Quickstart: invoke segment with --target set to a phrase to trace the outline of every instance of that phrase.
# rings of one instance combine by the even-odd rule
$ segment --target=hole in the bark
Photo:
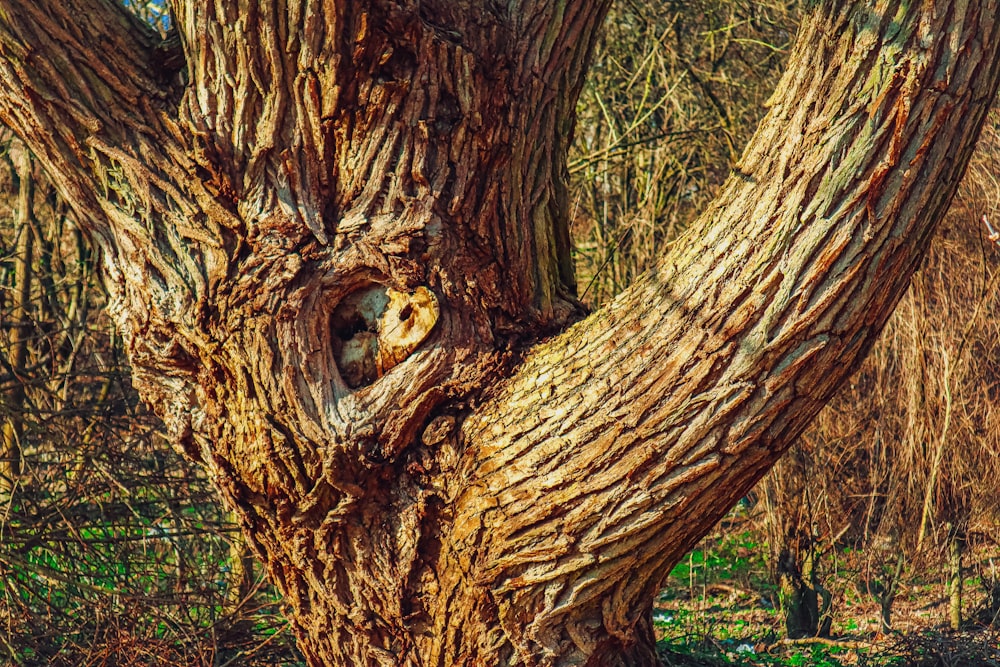
[[[375,75],[375,80],[383,84],[391,82],[400,83],[412,81],[418,62],[415,52],[404,45],[396,44],[388,44],[380,57],[378,64],[378,69]]]
[[[437,106],[434,115],[434,126],[436,131],[441,135],[446,135],[450,133],[457,124],[461,121],[463,116],[460,103],[457,97],[447,91],[441,91],[437,102]]]
[[[349,294],[333,310],[330,321],[332,350],[342,379],[351,389],[367,386],[410,356],[429,335],[439,316],[439,308],[435,295],[425,287],[418,287],[413,293],[405,293],[377,284],[371,284]]]

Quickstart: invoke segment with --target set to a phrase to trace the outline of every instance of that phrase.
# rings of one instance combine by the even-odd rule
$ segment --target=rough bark
[[[963,584],[963,555],[967,538],[963,526],[951,524],[948,527],[948,584],[949,606],[949,627],[956,632],[960,631],[963,619],[962,610]]]
[[[289,605],[301,646],[312,665],[654,664],[650,603],[669,567],[765,472],[860,361],[896,304],[957,184],[998,81],[997,2],[827,2],[814,7],[766,118],[718,200],[659,266],[609,306],[541,343],[579,317],[569,256],[564,168],[576,97],[607,0],[493,2],[291,0],[280,3],[172,3],[178,34],[163,41],[107,0],[0,0],[0,116],[24,137],[102,248],[114,315],[127,343],[137,388],[162,416],[180,447],[207,467]]]

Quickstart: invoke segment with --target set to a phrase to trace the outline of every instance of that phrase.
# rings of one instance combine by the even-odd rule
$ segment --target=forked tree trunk
[[[660,265],[609,306],[579,322],[569,251],[565,169],[574,105],[607,0],[485,2],[346,0],[235,3],[173,2],[182,54],[105,0],[0,0],[0,116],[24,137],[103,248],[114,316],[127,342],[138,391],[155,407],[184,451],[207,467],[288,602],[300,644],[312,665],[653,665],[650,607],[672,564],[769,468],[860,361],[896,303],[955,189],[997,84],[997,2],[816,2],[763,124],[719,198]]]

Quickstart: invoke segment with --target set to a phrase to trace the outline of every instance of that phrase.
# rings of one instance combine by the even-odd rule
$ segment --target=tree
[[[574,296],[564,172],[574,106],[607,1],[512,0],[508,3],[341,1],[232,4],[175,1],[175,34],[164,40],[109,0],[1,0],[0,10],[0,118],[15,127],[102,248],[114,315],[130,356],[137,390],[160,414],[180,449],[206,467],[287,601],[302,649],[312,665],[654,664],[650,603],[669,567],[769,468],[861,360],[899,298],[958,182],[998,81],[997,2],[815,3],[768,114],[719,197],[658,266],[606,307],[585,318]]]
[[[27,351],[31,327],[29,316],[29,303],[32,283],[33,237],[31,230],[33,189],[31,157],[19,142],[13,142],[13,160],[17,176],[18,194],[15,227],[16,242],[13,257],[14,288],[11,292],[10,332],[7,338],[9,373],[15,379],[26,375]],[[25,400],[25,387],[19,382],[3,382],[3,405],[5,416],[0,433],[0,498],[8,498],[15,478],[20,472],[21,446],[24,436],[23,412]]]

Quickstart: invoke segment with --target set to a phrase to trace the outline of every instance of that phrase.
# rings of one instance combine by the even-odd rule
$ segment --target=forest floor
[[[880,633],[880,604],[857,583],[864,566],[853,565],[850,552],[839,560],[827,558],[823,586],[833,594],[831,637],[787,640],[777,591],[766,565],[766,548],[754,543],[754,535],[750,532],[710,536],[674,569],[654,609],[654,622],[663,660],[670,667],[772,666],[947,667],[1000,667],[1000,623],[988,617],[986,594],[973,568],[967,565],[964,585],[962,630],[954,633],[949,627],[949,603],[944,577],[905,570],[892,609],[892,632]]]

